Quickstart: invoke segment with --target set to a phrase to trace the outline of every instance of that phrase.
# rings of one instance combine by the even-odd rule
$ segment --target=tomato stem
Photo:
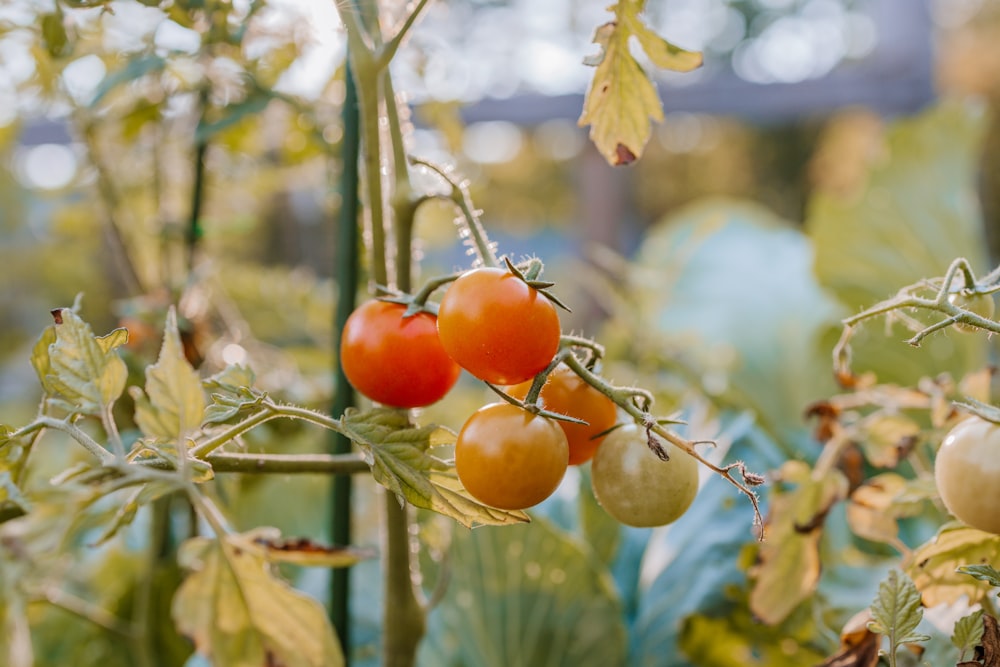
[[[834,370],[842,384],[854,377],[850,369],[851,354],[850,341],[857,325],[866,320],[885,314],[915,332],[906,342],[915,347],[920,345],[925,337],[954,325],[966,325],[994,333],[1000,333],[1000,323],[953,303],[951,297],[956,291],[951,287],[960,276],[965,286],[960,291],[968,297],[980,295],[988,296],[1000,291],[1000,267],[978,281],[966,258],[957,258],[952,263],[943,277],[929,280],[923,280],[900,289],[896,296],[878,303],[865,310],[842,321],[844,326],[839,339],[833,350]],[[927,326],[906,314],[910,308],[940,312],[945,317]],[[917,296],[916,291],[934,289],[934,297]]]
[[[479,263],[486,267],[499,267],[494,245],[489,239],[479,217],[481,212],[474,208],[468,190],[467,183],[456,179],[451,169],[439,166],[427,160],[410,156],[411,164],[423,166],[440,176],[451,188],[450,199],[462,214],[456,221],[462,230],[461,234],[463,241],[470,243],[477,256]]]
[[[764,540],[763,521],[757,495],[751,488],[764,480],[761,476],[747,470],[745,464],[738,462],[721,467],[705,459],[695,448],[695,443],[684,438],[666,428],[648,413],[654,401],[652,395],[646,390],[630,387],[615,387],[588,368],[573,355],[568,355],[564,361],[582,379],[596,389],[607,396],[645,428],[681,449],[733,485],[750,500],[755,516],[755,525],[759,526],[758,539]],[[737,471],[742,479],[737,479],[733,472]]]

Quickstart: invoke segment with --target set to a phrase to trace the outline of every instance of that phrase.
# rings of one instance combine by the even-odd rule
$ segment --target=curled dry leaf
[[[819,667],[876,667],[879,660],[879,652],[881,644],[881,637],[867,628],[872,618],[870,613],[867,609],[853,616],[845,625],[841,633],[840,647],[837,653],[826,660]]]

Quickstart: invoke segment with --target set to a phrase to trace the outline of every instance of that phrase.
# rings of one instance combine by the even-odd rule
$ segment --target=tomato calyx
[[[520,408],[534,415],[560,421],[588,426],[589,422],[560,413],[550,411],[543,408],[535,402],[530,402],[527,398],[523,401],[511,396],[498,386],[489,382],[484,383],[504,401],[510,404]],[[544,378],[545,372],[539,374],[539,376]],[[537,392],[535,398],[537,400]]]
[[[537,280],[537,276],[541,273],[542,267],[542,262],[536,258],[532,258],[528,260],[527,264],[523,270],[513,263],[509,257],[504,256],[503,259],[507,269],[515,276],[523,282],[544,296],[554,304],[567,312],[572,312],[570,308],[563,303],[558,297],[551,293],[550,288],[554,286],[555,282]]]

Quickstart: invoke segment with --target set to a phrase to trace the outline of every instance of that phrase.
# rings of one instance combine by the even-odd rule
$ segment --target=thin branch
[[[652,397],[648,392],[634,388],[620,388],[613,386],[587,368],[575,357],[571,355],[565,359],[565,363],[586,382],[610,398],[644,427],[682,450],[719,475],[734,486],[750,500],[754,511],[754,525],[759,527],[758,539],[764,540],[763,520],[757,495],[751,488],[764,482],[761,476],[746,469],[745,464],[738,462],[721,467],[704,458],[695,448],[695,443],[684,438],[669,430],[652,418],[648,411],[652,404]],[[634,399],[639,395],[647,404],[643,407],[638,406]],[[734,475],[734,470],[740,474],[741,480]]]
[[[495,267],[499,264],[493,245],[488,238],[479,216],[479,212],[474,208],[465,183],[456,180],[451,170],[437,165],[429,161],[411,156],[410,163],[426,167],[444,179],[451,187],[450,199],[459,209],[462,214],[463,228],[480,262],[486,267]]]
[[[206,457],[205,461],[210,464],[215,472],[220,473],[294,474],[334,474],[343,475],[367,472],[371,469],[359,454],[336,454],[332,455],[322,454],[252,454],[217,452]]]
[[[379,69],[386,69],[395,55],[402,42],[421,14],[428,3],[428,0],[419,0],[416,7],[409,13],[401,27],[397,31],[395,35],[380,49],[377,59]]]
[[[116,459],[114,455],[98,443],[88,434],[74,424],[67,421],[45,416],[40,416],[35,423],[42,427],[58,430],[68,434],[92,454],[100,460],[102,464],[107,465],[114,463]]]
[[[105,609],[54,586],[50,586],[41,590],[38,598],[30,600],[34,602],[44,602],[63,610],[111,632],[126,638],[131,638],[131,630],[127,622]]]

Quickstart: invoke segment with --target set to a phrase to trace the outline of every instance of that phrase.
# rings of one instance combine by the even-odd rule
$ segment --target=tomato
[[[361,393],[374,401],[391,407],[410,408],[427,406],[441,399],[456,382],[460,374],[460,368],[446,353],[439,340],[434,315],[422,311],[404,319],[405,305],[374,300],[362,305],[350,315],[343,330],[340,347],[340,358],[343,371],[350,383]]]
[[[935,478],[940,496],[949,512],[957,518],[972,527],[1000,535],[1000,426],[974,416],[960,422],[946,436],[937,454],[935,462]]]
[[[539,395],[539,405],[549,411],[589,422],[585,425],[557,420],[567,438],[569,449],[569,465],[579,465],[591,459],[604,437],[594,438],[615,425],[617,416],[617,407],[609,398],[585,382],[567,366],[559,365],[547,378]],[[521,400],[525,398],[532,384],[530,380],[507,389],[510,395]]]
[[[949,294],[949,302],[958,307],[962,308],[987,319],[992,319],[995,312],[995,304],[994,297],[990,295],[979,294],[967,296],[959,292]],[[959,323],[955,325],[959,330],[971,332],[975,332],[981,330],[974,325],[963,323]]]
[[[527,508],[537,504],[551,495],[559,485],[567,469],[569,452],[566,436],[553,420],[535,415],[509,403],[494,403],[481,408],[471,415],[460,431],[455,447],[455,465],[458,476],[466,490],[479,501],[496,508],[512,510]]]
[[[549,364],[558,350],[561,332],[558,313],[549,299],[509,271],[497,268],[480,268],[465,273],[450,285],[441,301],[438,316],[438,329],[444,348],[455,361],[477,378],[496,384],[516,384],[533,377]]]
[[[593,460],[591,473],[593,490],[598,501],[609,514],[622,523],[638,527],[651,527],[669,524],[681,516],[693,502],[698,489],[698,462],[682,450],[667,442],[662,443],[670,459],[664,462],[648,448],[646,432],[633,423],[613,431],[598,449]]]

